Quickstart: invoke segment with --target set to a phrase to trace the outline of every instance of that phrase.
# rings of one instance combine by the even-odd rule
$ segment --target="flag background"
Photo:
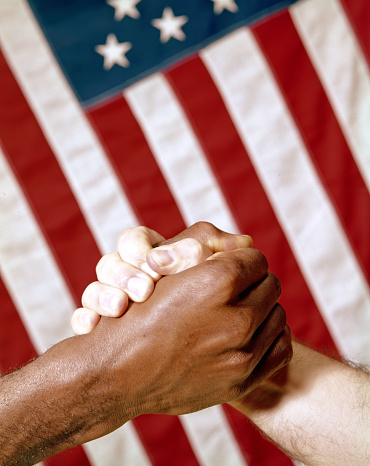
[[[282,300],[294,335],[324,352],[339,353],[362,364],[370,364],[370,201],[369,197],[370,179],[370,6],[366,0],[304,0],[297,2],[236,2],[237,10],[215,11],[216,5],[208,0],[193,2],[140,2],[135,6],[140,16],[115,19],[116,10],[101,0],[73,2],[35,0],[0,0],[0,249],[1,281],[0,370],[4,373],[46,350],[51,345],[70,335],[69,319],[86,285],[94,279],[94,268],[101,255],[115,250],[116,238],[123,229],[144,223],[168,238],[195,221],[206,220],[227,231],[252,234],[255,246],[267,254],[271,270],[280,277],[283,287]],[[226,405],[181,417],[151,415],[139,417],[108,436],[46,460],[44,464],[93,465],[289,465],[293,462],[266,440],[244,418]],[[104,44],[108,34],[115,34],[119,43],[130,42],[132,48],[125,54],[131,65],[103,69],[103,59],[94,47]],[[183,40],[160,41],[160,31],[150,23],[170,7],[176,16],[186,16]]]

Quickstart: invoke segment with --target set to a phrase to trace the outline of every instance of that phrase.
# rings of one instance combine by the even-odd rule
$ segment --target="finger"
[[[221,289],[225,288],[230,290],[230,303],[240,299],[240,295],[252,286],[267,277],[268,273],[268,263],[266,257],[258,250],[251,248],[244,248],[235,250],[216,253],[205,260],[205,265],[210,262],[219,268],[219,278],[216,285]]]
[[[285,328],[286,324],[286,315],[282,306],[277,302],[271,311],[255,332],[249,343],[247,344],[246,351],[252,355],[259,351],[263,355],[270,347]]]
[[[113,253],[103,256],[99,262],[96,269],[98,281],[103,284],[118,288],[127,293],[128,297],[135,302],[143,302],[151,295],[154,289],[154,283],[153,278],[146,273],[123,261],[118,253]]]
[[[162,275],[171,275],[180,272],[196,265],[202,262],[212,255],[212,253],[207,247],[196,240],[191,238],[186,238],[175,243],[158,247],[149,251],[147,255],[147,262],[150,268]]]
[[[286,332],[286,317],[285,312],[280,304],[276,304],[268,316],[258,329],[253,337],[243,351],[246,370],[245,374],[247,377],[239,386],[241,390],[239,396],[243,395],[281,368],[290,360],[292,352],[290,338],[290,334]]]
[[[250,339],[266,318],[271,316],[272,309],[274,308],[281,295],[281,286],[280,282],[276,276],[269,272],[266,277],[256,284],[252,286],[239,295],[239,301],[236,303],[240,308],[245,309],[246,315],[248,319],[249,332],[246,339]],[[272,326],[271,330],[275,332],[275,336],[281,331]],[[283,313],[285,317],[284,310]]]
[[[273,342],[254,369],[251,375],[239,385],[237,387],[237,397],[230,404],[237,409],[247,406],[250,402],[261,407],[267,408],[275,406],[280,400],[281,394],[281,387],[285,385],[288,375],[289,368],[288,364],[293,356],[293,352],[290,329],[287,324],[282,331]],[[264,390],[260,390],[252,391],[259,385],[264,386]],[[245,406],[243,404],[245,399],[243,397],[247,394],[247,402]]]
[[[223,251],[227,251],[242,248],[252,247],[253,242],[251,237],[248,235],[240,235],[227,233],[219,229],[210,223],[206,222],[198,222],[171,239],[160,243],[160,246],[173,243],[186,238],[191,238],[195,239],[206,246],[212,253]]]
[[[84,308],[92,309],[100,315],[110,317],[119,317],[124,313],[128,305],[128,297],[126,293],[120,289],[115,287],[106,285],[99,282],[92,282],[85,290],[82,296],[82,304]]]
[[[146,261],[146,254],[152,249],[154,244],[158,243],[164,240],[165,238],[153,230],[143,226],[139,226],[124,231],[118,238],[118,252],[123,261],[149,274],[156,282],[160,277],[160,275],[153,271],[148,265]]]
[[[75,335],[80,335],[90,333],[98,324],[100,320],[100,315],[93,310],[82,308],[78,308],[80,309],[75,310],[72,316],[71,321],[71,326],[73,331]]]
[[[253,384],[256,384],[267,378],[280,368],[283,360],[287,358],[287,351],[290,347],[290,343],[285,347],[284,351],[276,352],[276,345],[283,333],[286,325],[286,317],[285,312],[280,304],[276,304],[271,312],[256,332],[247,349],[248,354],[255,355],[258,353],[258,357],[252,378]]]
[[[287,324],[285,327],[275,339],[267,350],[265,354],[253,371],[253,380],[251,384],[251,388],[268,379],[289,363],[293,354],[292,349],[290,328]],[[270,382],[270,384],[272,388],[274,383]]]

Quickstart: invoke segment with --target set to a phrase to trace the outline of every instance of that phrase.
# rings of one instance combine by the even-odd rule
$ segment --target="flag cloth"
[[[169,238],[194,222],[205,220],[228,232],[250,234],[283,284],[282,301],[294,336],[323,351],[340,354],[361,364],[370,365],[370,7],[368,0],[313,0],[289,1],[195,0],[184,2],[172,0],[81,0],[77,2],[62,0],[0,0],[0,319],[0,368],[2,373],[19,366],[70,334],[69,320],[87,284],[95,280],[95,267],[101,255],[116,250],[116,238],[124,229],[143,224]],[[109,435],[46,460],[45,465],[147,466],[152,465],[252,466],[293,465],[292,461],[261,436],[245,418],[226,405],[183,416],[146,415],[136,418]]]

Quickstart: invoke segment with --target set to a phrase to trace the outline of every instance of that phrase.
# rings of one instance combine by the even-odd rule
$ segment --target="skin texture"
[[[254,390],[242,398],[231,403],[237,409],[248,417],[274,442],[289,455],[308,466],[366,466],[370,464],[370,374],[334,360],[293,341],[293,357],[289,365],[261,384]]]
[[[97,265],[96,270],[98,281],[91,284],[87,287],[82,297],[82,308],[77,309],[72,316],[71,325],[75,335],[90,333],[98,324],[101,316],[120,317],[127,309],[129,301],[138,302],[145,301],[153,293],[155,283],[163,275],[172,275],[202,262],[215,253],[243,248],[252,247],[252,238],[247,235],[235,235],[224,232],[207,222],[200,222],[193,225],[170,240],[166,240],[156,232],[146,227],[137,227],[126,230],[119,236],[117,244],[118,252],[103,256]],[[129,286],[134,281],[136,292],[130,293]]]
[[[128,312],[118,319],[103,317],[94,332],[67,339],[51,348],[43,355],[20,370],[0,379],[0,464],[33,464],[61,451],[109,433],[137,415],[148,413],[183,414],[241,397],[288,362],[291,357],[291,344],[284,311],[277,301],[280,295],[280,284],[277,278],[269,273],[266,258],[259,252],[249,247],[216,254],[196,266],[160,280],[147,301],[131,304]]]
[[[247,416],[275,443],[289,455],[309,466],[366,466],[370,464],[370,376],[366,372],[336,361],[293,341],[293,357],[290,363],[270,377],[264,380],[245,395],[229,403]],[[204,260],[211,260],[218,255],[213,255],[210,248],[205,255],[200,241],[216,244],[213,252],[228,246],[232,249],[233,244],[229,237],[217,241],[217,233],[213,233],[209,224],[198,224],[177,237],[178,242],[168,241],[163,248],[169,248],[171,263],[163,263],[163,257],[159,256],[162,262],[154,260],[156,249],[148,250],[150,243],[148,235],[137,235],[134,228],[130,233],[130,252],[141,255],[146,251],[147,263],[159,274],[171,274],[193,266]],[[98,288],[91,287],[86,297],[86,304],[92,307]],[[127,245],[123,240],[120,245],[120,254],[124,256]],[[110,270],[116,266],[108,259],[105,265]],[[188,233],[193,236],[188,244],[184,238]],[[114,288],[118,282],[107,280]]]

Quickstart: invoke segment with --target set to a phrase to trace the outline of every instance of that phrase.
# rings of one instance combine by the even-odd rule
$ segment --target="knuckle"
[[[272,291],[278,300],[281,295],[282,289],[281,283],[277,276],[270,272],[269,272],[268,277]]]
[[[275,280],[273,277],[269,277],[268,270],[268,263],[264,254],[257,250],[251,248],[249,249],[245,249],[242,255],[225,252],[214,254],[220,262],[220,266],[224,272],[223,276],[223,280],[229,280],[230,284],[234,284],[245,278],[246,274],[250,274],[253,269],[253,273],[256,277],[258,276],[265,279],[267,278],[271,283]]]
[[[99,261],[96,266],[96,275],[98,279],[101,274],[106,262],[107,258],[106,256],[103,256]]]
[[[229,395],[230,401],[234,401],[239,399],[240,398],[244,395],[246,390],[244,386],[245,385],[243,382],[242,384],[238,384],[234,386],[230,392],[230,397]]]
[[[249,355],[242,351],[235,351],[230,357],[228,362],[229,366],[231,372],[235,378],[235,380],[245,377],[246,372],[246,368],[248,367],[250,363],[250,359]]]
[[[281,337],[281,344],[283,348],[283,353],[285,356],[284,362],[287,363],[292,359],[293,355],[293,351],[290,326],[286,325]]]
[[[135,227],[129,228],[125,230],[120,234],[118,238],[118,242],[120,243],[126,240],[128,237],[133,236],[140,236],[147,235],[149,231],[148,227],[142,226],[137,226]]]
[[[290,337],[287,332],[283,332],[276,343],[274,354],[277,367],[282,367],[287,364],[291,360],[293,355],[293,351]]]
[[[223,259],[219,262],[215,261],[206,261],[214,264],[214,271],[215,277],[213,278],[215,287],[222,296],[228,296],[233,289],[235,289],[238,282],[242,273],[240,265],[236,263],[232,263],[227,260],[222,260],[225,258],[220,258]]]
[[[125,230],[119,235],[118,240],[118,244],[120,245],[124,243],[127,239],[129,236],[146,234],[147,230],[147,228],[143,226],[137,226]]]
[[[267,273],[269,266],[266,256],[260,251],[252,248],[248,250],[251,256],[252,262],[253,260],[254,267],[258,267],[261,270],[266,272]]]
[[[218,285],[221,290],[228,294],[232,293],[234,289],[240,288],[240,283],[244,281],[245,276],[246,272],[246,263],[241,258],[228,256],[227,253],[220,253],[220,258],[219,265],[220,263],[220,268],[218,276]]]
[[[83,306],[85,307],[89,307],[89,304],[91,300],[91,296],[95,294],[94,290],[97,282],[93,282],[86,287],[82,295],[81,300]]]
[[[286,314],[284,308],[278,303],[277,303],[274,308],[274,311],[277,319],[278,325],[278,327],[281,331],[284,330],[285,326],[286,326],[287,320]]]
[[[285,326],[284,330],[280,332],[273,345],[269,355],[270,362],[271,368],[274,368],[275,370],[284,366],[292,359],[293,353],[290,331],[289,327]]]
[[[263,305],[270,306],[270,310],[272,310],[274,306],[280,298],[281,294],[281,285],[279,279],[274,275],[269,272],[262,281],[258,283],[256,289],[259,297],[262,301]]]
[[[136,227],[127,229],[120,233],[120,234],[118,238],[117,243],[120,244],[124,242],[126,238],[130,231],[131,231]]]
[[[207,244],[211,238],[212,239],[217,238],[220,234],[220,230],[211,223],[203,221],[201,221],[194,224],[188,229],[188,233],[199,239],[202,243]]]
[[[218,230],[212,223],[204,221],[200,221],[195,223],[194,223],[191,228],[198,229],[206,233],[213,233]]]
[[[99,261],[96,267],[96,274],[99,281],[101,281],[101,279],[104,275],[107,268],[107,264],[111,262],[111,261],[116,255],[116,253],[111,253],[103,256],[102,257]]]
[[[193,238],[188,238],[184,240],[184,246],[189,255],[191,259],[199,260],[200,257],[202,257],[203,247],[201,243],[197,240]]]

